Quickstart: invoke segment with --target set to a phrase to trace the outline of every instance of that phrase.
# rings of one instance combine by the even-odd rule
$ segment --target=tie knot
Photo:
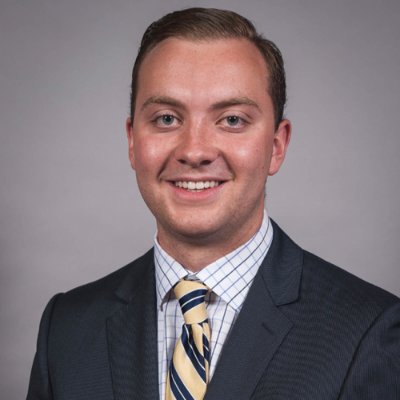
[[[187,324],[192,324],[201,323],[208,319],[205,304],[205,296],[209,289],[202,283],[198,281],[180,280],[174,288],[174,292],[179,302],[186,325]]]

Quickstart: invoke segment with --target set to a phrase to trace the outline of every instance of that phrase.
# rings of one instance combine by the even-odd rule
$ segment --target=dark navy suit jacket
[[[371,400],[400,400],[400,299],[369,284],[299,248],[274,223],[274,237],[270,250],[259,271],[249,292],[241,312],[225,345],[206,395],[206,400],[292,400]],[[153,253],[150,252],[123,268],[100,280],[56,296],[49,302],[41,321],[37,350],[32,371],[27,400],[158,400],[157,323]]]

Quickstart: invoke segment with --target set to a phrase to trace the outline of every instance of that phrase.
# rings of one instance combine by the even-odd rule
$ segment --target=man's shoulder
[[[77,313],[85,313],[90,310],[102,308],[104,312],[107,308],[111,308],[117,303],[129,302],[130,297],[134,295],[136,290],[141,287],[141,282],[152,274],[153,256],[153,249],[126,265],[99,279],[72,289],[64,293],[56,295],[54,301],[58,312],[64,315],[68,312]]]
[[[374,304],[379,308],[386,308],[392,304],[400,302],[399,298],[385,290],[366,281],[347,271],[346,269],[336,265],[302,248],[298,245],[272,220],[274,227],[274,237],[271,249],[271,269],[276,269],[278,265],[285,268],[286,272],[280,275],[285,276],[289,275],[298,277],[300,287],[298,292],[304,299],[308,296],[314,296],[322,301],[346,302],[350,305],[354,303]]]
[[[270,284],[270,290],[274,291],[274,284],[279,286],[279,290],[287,292],[288,288],[296,288],[296,295],[291,297],[292,301],[300,296],[300,302],[315,306],[316,308],[340,305],[344,307],[354,308],[382,310],[400,301],[398,297],[356,276],[342,268],[315,255],[301,248],[272,220],[274,227],[274,238],[270,250],[269,261],[265,265]],[[280,300],[279,304],[286,304]],[[282,295],[278,296],[274,295],[280,299]]]
[[[342,268],[327,261],[307,251],[303,251],[304,257],[302,279],[302,294],[306,297],[319,299],[320,304],[326,307],[329,305],[332,309],[339,308],[348,315],[356,313],[361,314],[369,314],[370,317],[377,316],[392,306],[400,303],[400,299],[393,294],[358,277]]]

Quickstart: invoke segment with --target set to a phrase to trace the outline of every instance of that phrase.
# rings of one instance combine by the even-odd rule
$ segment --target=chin
[[[213,226],[205,226],[202,224],[193,224],[190,226],[181,227],[177,227],[177,231],[181,236],[194,239],[207,239],[208,237],[212,237],[218,232],[218,228],[217,228]]]
[[[197,241],[203,242],[215,238],[218,234],[222,227],[214,223],[205,224],[204,221],[194,221],[192,220],[186,221],[182,218],[178,223],[170,224],[166,230],[169,234],[180,238],[180,240]]]

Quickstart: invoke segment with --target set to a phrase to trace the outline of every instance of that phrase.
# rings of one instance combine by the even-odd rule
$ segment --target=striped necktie
[[[209,355],[210,331],[204,299],[208,289],[203,283],[196,281],[191,281],[181,280],[174,288],[175,295],[179,301],[184,319],[181,337],[178,339],[171,362],[168,374],[166,386],[166,400],[203,400],[209,379]]]

